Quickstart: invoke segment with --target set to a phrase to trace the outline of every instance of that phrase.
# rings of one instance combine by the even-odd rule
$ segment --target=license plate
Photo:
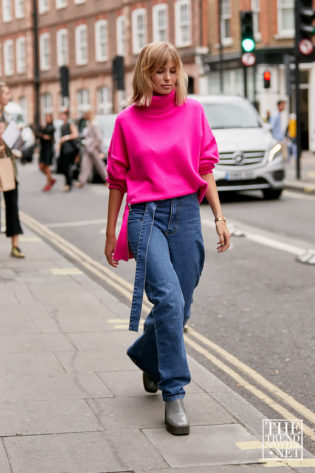
[[[228,172],[226,173],[225,178],[227,180],[232,180],[247,179],[251,179],[254,177],[254,173],[252,171],[248,171],[244,170],[245,171],[240,171]]]

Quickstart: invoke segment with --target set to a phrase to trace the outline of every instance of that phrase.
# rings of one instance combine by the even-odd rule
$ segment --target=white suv
[[[239,96],[229,96],[221,95],[211,96],[191,95],[191,97],[200,102],[204,108],[205,113],[218,145],[220,160],[214,170],[214,176],[219,191],[262,190],[265,199],[275,199],[279,198],[283,189],[284,167],[281,144],[272,137],[269,127],[262,122],[256,110],[247,99]]]

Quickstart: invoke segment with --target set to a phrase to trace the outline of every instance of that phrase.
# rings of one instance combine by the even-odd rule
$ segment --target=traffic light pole
[[[295,0],[295,45],[294,49],[295,61],[295,100],[296,122],[296,148],[297,152],[296,161],[296,178],[300,180],[300,174],[301,168],[300,164],[301,146],[301,133],[300,126],[301,128],[300,113],[300,88],[299,65],[299,45],[300,17],[300,2]]]
[[[33,0],[33,12],[32,10],[33,22],[32,26],[33,32],[34,58],[34,81],[35,103],[34,123],[35,127],[37,133],[40,127],[40,78],[39,57],[39,53],[38,30],[38,19],[37,0]]]
[[[248,91],[247,88],[247,67],[245,66],[243,66],[243,75],[244,91],[244,97],[247,98]]]

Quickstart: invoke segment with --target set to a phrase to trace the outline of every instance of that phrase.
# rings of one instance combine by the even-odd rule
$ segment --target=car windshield
[[[221,103],[202,104],[204,108],[206,116],[210,125],[214,129],[258,128],[262,126],[260,122],[259,117],[256,111],[248,102],[236,103],[221,102]]]

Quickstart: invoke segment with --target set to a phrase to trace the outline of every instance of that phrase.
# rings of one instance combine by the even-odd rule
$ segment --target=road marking
[[[38,237],[30,237],[22,235],[19,238],[19,239],[21,242],[32,243],[37,243],[42,242],[42,239]]]
[[[68,255],[91,273],[93,273],[124,296],[128,301],[132,301],[132,296],[133,286],[127,281],[88,256],[88,255],[37,221],[23,212],[20,212],[21,220],[37,233],[53,242],[60,250]],[[207,359],[224,371],[246,389],[253,393],[259,399],[279,413],[285,418],[295,418],[295,416],[257,388],[249,383],[236,372],[216,357],[210,353],[203,347],[185,335],[186,342]],[[296,406],[301,406],[306,412],[310,411],[281,390],[275,386],[276,390],[274,394],[281,393],[285,394],[284,402],[290,399],[296,403]],[[311,438],[315,440],[315,435],[311,428],[304,424],[304,433]],[[237,360],[239,366],[247,366],[235,357],[216,345],[221,351],[221,355],[224,351],[228,356],[230,360]],[[150,310],[151,306],[144,296],[143,309]],[[188,333],[203,337],[197,331],[189,327]],[[258,379],[265,379],[251,368],[247,367],[249,371],[255,373]],[[214,343],[205,337],[203,338],[210,344]],[[266,379],[265,381],[271,385]]]
[[[235,371],[203,347],[194,341],[186,335],[184,335],[185,341],[189,345],[220,369],[223,371],[238,383],[242,387],[250,392],[267,405],[277,412],[286,419],[291,418],[296,420],[300,420],[289,411],[271,398],[266,394],[251,384],[246,380],[242,377]],[[311,438],[313,440],[315,440],[315,433],[311,428],[304,424],[303,427],[304,434]]]
[[[267,461],[264,459],[259,459],[259,462],[262,462],[264,467],[276,467],[291,466],[296,468],[311,467],[315,467],[315,458],[304,458],[306,459],[297,460],[299,459],[294,460],[294,459],[290,460],[278,459],[280,460],[275,459],[270,461],[265,462]]]
[[[286,197],[290,198],[304,200],[309,200],[313,201],[315,200],[315,196],[310,195],[292,191],[287,190],[283,193]]]
[[[315,424],[315,413],[294,399],[294,398],[283,391],[277,386],[268,381],[268,380],[244,363],[221,347],[210,340],[189,326],[187,333],[191,335],[220,355],[227,361],[242,371],[249,377],[253,379],[256,383],[261,385],[265,389],[275,395],[311,422]]]
[[[75,268],[51,268],[51,270],[50,270],[53,275],[80,275],[84,274],[79,268],[73,267]]]
[[[262,447],[269,449],[274,449],[279,448],[279,442],[275,441],[276,442],[264,442],[264,443],[260,441],[244,441],[240,442],[235,442],[236,446],[242,450],[251,450],[262,449]],[[302,446],[297,442],[291,441],[289,442],[290,448],[299,448]]]
[[[274,238],[245,230],[241,233],[243,233],[245,238],[259,244],[279,250],[287,252],[296,256],[304,253],[305,249],[288,243],[283,242]],[[202,219],[202,224],[209,227],[213,228],[214,224],[206,220]],[[243,225],[239,224],[236,224],[231,221],[231,225],[239,228]]]
[[[106,224],[106,219],[98,219],[94,220],[87,220],[68,222],[63,222],[47,224],[46,223],[46,227],[51,228],[64,228],[68,227],[85,226],[97,224]]]

